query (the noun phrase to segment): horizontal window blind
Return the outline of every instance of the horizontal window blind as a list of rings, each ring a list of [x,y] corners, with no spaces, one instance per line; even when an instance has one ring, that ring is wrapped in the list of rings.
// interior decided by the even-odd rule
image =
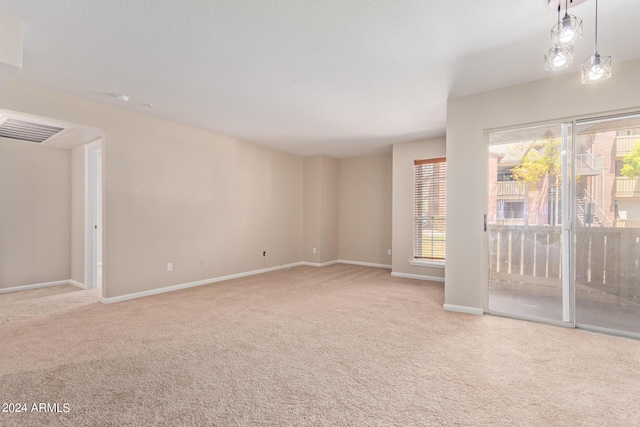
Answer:
[[[414,220],[414,258],[421,259],[445,260],[446,204],[446,158],[437,158],[436,159],[416,160],[414,164],[415,171]]]

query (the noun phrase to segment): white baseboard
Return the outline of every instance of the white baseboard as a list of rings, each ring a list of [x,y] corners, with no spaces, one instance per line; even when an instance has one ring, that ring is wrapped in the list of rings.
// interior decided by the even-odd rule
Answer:
[[[297,263],[294,263],[240,273],[213,278],[206,279],[155,289],[114,297],[106,298],[102,297],[101,302],[107,304],[145,297],[178,290],[229,280],[249,276],[273,271],[304,265],[301,261]]]
[[[302,262],[295,262],[297,263],[293,263],[284,265],[280,265],[275,267],[271,267],[268,271],[273,271],[281,269],[287,269],[299,266],[306,265]],[[260,273],[255,273],[258,274]]]
[[[390,269],[393,267],[390,265],[382,264],[366,262],[343,260],[340,259],[336,261],[337,263],[346,264],[356,265],[363,266],[379,268]]]
[[[429,281],[441,282],[444,283],[445,279],[441,277],[430,276],[422,275],[411,274],[395,272],[391,272],[391,276],[405,278],[422,280]]]
[[[61,280],[59,281],[47,282],[35,284],[0,289],[0,294],[14,292],[22,291],[41,288],[62,285],[69,284],[72,282],[69,280]]]
[[[365,262],[346,260],[339,259],[321,263],[315,263],[304,261],[298,264],[302,265],[316,267],[325,267],[330,265],[339,264],[345,264],[365,266],[379,268],[391,269],[391,265],[382,264]]]
[[[444,310],[454,312],[467,314],[478,315],[483,315],[484,313],[482,309],[473,307],[463,306],[448,304],[444,304],[443,307]]]
[[[81,289],[87,290],[86,289],[88,288],[82,283],[74,280],[70,280],[69,282],[70,284],[75,286]]]
[[[102,298],[101,302],[107,304],[145,297],[178,290],[244,277],[268,272],[300,266],[324,267],[338,263],[358,265],[380,268],[391,269],[391,265],[344,260],[335,260],[322,263],[315,263],[303,261],[289,264],[272,267],[240,273],[224,276],[200,280],[151,290],[128,294],[116,297]],[[433,281],[444,282],[443,278],[419,275],[410,275],[402,273],[390,273],[394,276]]]
[[[298,264],[300,265],[310,266],[315,267],[324,267],[338,263],[338,260],[332,260],[334,261],[330,261],[323,263],[315,263],[303,261]]]

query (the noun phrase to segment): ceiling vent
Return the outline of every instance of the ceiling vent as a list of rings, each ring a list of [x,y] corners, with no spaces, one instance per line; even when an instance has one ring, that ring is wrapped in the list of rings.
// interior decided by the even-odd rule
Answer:
[[[0,137],[19,140],[27,141],[35,143],[41,143],[52,137],[65,129],[53,126],[11,118],[0,118]]]

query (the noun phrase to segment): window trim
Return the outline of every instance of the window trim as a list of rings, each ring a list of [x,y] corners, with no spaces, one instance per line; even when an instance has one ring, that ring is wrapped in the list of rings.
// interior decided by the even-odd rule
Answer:
[[[413,266],[427,267],[436,268],[445,268],[445,265],[446,261],[444,260],[434,260],[428,259],[414,258],[413,260],[409,261],[409,264]]]
[[[443,254],[443,258],[417,257],[416,252],[417,246],[416,239],[418,227],[418,203],[420,203],[420,199],[418,195],[418,171],[417,166],[431,164],[444,164],[444,173],[437,171],[437,175],[433,175],[433,182],[435,183],[444,181],[444,194],[442,198],[438,193],[438,201],[442,201],[442,205],[436,205],[435,210],[444,209],[444,226],[446,230],[446,187],[447,167],[446,157],[437,157],[428,159],[414,160],[414,193],[413,200],[414,204],[413,211],[414,216],[413,221],[412,244],[412,252],[413,260],[409,261],[410,265],[440,268],[444,268],[447,253]],[[445,230],[444,235],[444,243],[443,247],[446,248],[446,232]],[[433,255],[433,240],[431,243],[432,253]]]

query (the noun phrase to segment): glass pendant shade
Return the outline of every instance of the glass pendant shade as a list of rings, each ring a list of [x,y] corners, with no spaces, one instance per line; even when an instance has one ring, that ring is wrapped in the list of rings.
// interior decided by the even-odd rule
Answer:
[[[588,84],[598,82],[610,78],[612,73],[611,64],[611,56],[604,57],[600,57],[599,53],[595,53],[586,59],[582,64],[581,71],[583,84]]]
[[[567,67],[573,60],[573,47],[571,46],[557,47],[553,46],[545,55],[545,69],[549,71],[553,71],[563,69]]]
[[[562,47],[573,44],[578,38],[582,37],[583,33],[583,27],[582,20],[572,15],[566,13],[562,20],[561,20],[551,29],[552,37],[552,44],[556,46]]]

